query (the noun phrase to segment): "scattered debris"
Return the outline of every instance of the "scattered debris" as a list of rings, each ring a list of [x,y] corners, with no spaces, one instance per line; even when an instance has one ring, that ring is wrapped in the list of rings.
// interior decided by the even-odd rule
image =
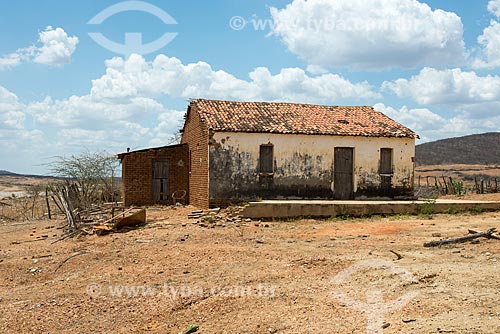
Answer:
[[[191,212],[187,217],[190,219],[199,219],[191,224],[198,224],[200,227],[211,228],[218,226],[224,227],[228,223],[233,223],[235,224],[243,222],[243,217],[239,214],[244,207],[229,207],[224,209],[218,208],[210,209],[205,211],[203,210],[196,210]],[[245,222],[251,222],[251,219],[246,219]]]
[[[94,223],[92,227],[97,231],[108,231],[117,230],[124,227],[134,227],[140,225],[145,224],[146,220],[146,209],[132,208],[128,210],[105,221],[101,223],[95,224]]]
[[[193,333],[198,331],[199,327],[198,325],[194,324],[189,326],[185,329],[185,330],[179,333],[180,334],[188,334]]]
[[[122,212],[115,214],[115,206],[109,210],[112,212],[107,212],[102,208],[97,216],[88,215],[85,219],[81,219],[76,225],[76,229],[72,231],[71,230],[53,243],[84,233],[88,235],[96,234],[98,235],[102,235],[127,227],[132,228],[146,223],[146,209],[140,208],[131,208]],[[111,216],[108,220],[104,218]]]
[[[74,257],[85,254],[89,254],[89,252],[85,251],[82,251],[74,253],[73,254],[60,263],[56,269],[55,268],[54,273],[58,270],[69,260]]]
[[[403,256],[396,252],[392,250],[389,250],[390,252],[397,256],[397,259],[395,260],[400,260],[404,257]]]
[[[254,239],[257,244],[263,244],[267,242],[263,239],[261,238],[260,238],[256,238]]]
[[[424,283],[427,283],[431,281],[438,276],[436,273],[431,273],[433,274],[429,274],[424,276],[417,281]]]
[[[460,237],[435,241],[424,243],[424,247],[433,247],[440,246],[448,244],[461,243],[473,240],[482,237],[488,238],[492,238],[492,234],[497,231],[496,230],[495,228],[490,228],[490,229],[484,232],[479,232],[467,235],[467,236]]]
[[[33,275],[40,273],[42,270],[42,268],[36,267],[30,267],[32,268],[28,268],[27,272]]]
[[[403,323],[407,323],[416,322],[416,319],[402,319]]]

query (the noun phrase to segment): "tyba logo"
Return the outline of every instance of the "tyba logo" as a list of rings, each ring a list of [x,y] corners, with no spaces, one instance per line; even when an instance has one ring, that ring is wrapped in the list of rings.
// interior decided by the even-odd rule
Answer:
[[[156,40],[143,45],[142,37],[142,33],[138,32],[125,32],[125,43],[121,44],[107,38],[101,33],[92,32],[88,35],[97,43],[110,51],[127,56],[133,53],[144,55],[152,53],[161,49],[175,39],[178,33],[166,33]],[[103,10],[91,19],[87,24],[95,25],[99,25],[112,16],[123,12],[132,11],[136,11],[145,12],[157,17],[166,25],[172,25],[177,24],[176,20],[166,12],[160,8],[149,3],[141,1],[124,1],[108,7]]]

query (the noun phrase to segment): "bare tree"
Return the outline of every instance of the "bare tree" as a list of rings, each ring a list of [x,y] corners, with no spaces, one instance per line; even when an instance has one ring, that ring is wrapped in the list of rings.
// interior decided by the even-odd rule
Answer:
[[[178,130],[173,136],[167,143],[167,145],[173,145],[180,144],[182,139],[182,128],[179,128]]]
[[[70,157],[56,156],[52,162],[48,164],[49,170],[52,175],[59,177],[66,178],[68,182],[75,184],[77,189],[77,198],[73,199],[75,207],[82,209],[90,207],[92,203],[107,201],[114,201],[116,194],[115,182],[114,178],[119,162],[116,157],[105,152],[87,152],[77,155],[71,155]]]

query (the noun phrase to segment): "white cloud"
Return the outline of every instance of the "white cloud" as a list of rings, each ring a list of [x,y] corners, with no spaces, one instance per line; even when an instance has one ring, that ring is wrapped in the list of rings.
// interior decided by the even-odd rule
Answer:
[[[26,62],[31,60],[37,63],[52,66],[61,66],[71,62],[71,57],[75,51],[78,40],[77,36],[69,37],[63,29],[58,27],[54,29],[49,25],[45,30],[39,33],[39,42],[43,43],[40,47],[32,46],[18,49],[16,52],[1,56],[0,57],[0,71],[9,69],[19,65],[23,62]]]
[[[8,69],[17,66],[21,63],[21,55],[17,53],[12,53],[0,57],[0,71]]]
[[[292,52],[313,65],[336,67],[349,67],[360,69],[412,68],[419,65],[432,66],[456,64],[464,63],[466,57],[463,36],[463,26],[460,18],[454,13],[438,10],[432,10],[427,4],[412,0],[295,0],[283,9],[271,8],[274,32]]]
[[[488,2],[488,11],[497,17],[499,17],[500,19],[500,0],[492,0]]]
[[[484,29],[483,34],[478,37],[478,42],[482,47],[481,54],[479,58],[473,60],[472,64],[473,68],[494,68],[500,66],[500,23],[495,21],[491,21],[490,26]]]
[[[27,129],[25,125],[27,116],[24,111],[25,105],[21,103],[16,95],[0,85],[0,150],[4,155],[8,152],[14,154],[18,154],[23,151],[36,147],[42,141],[43,137],[42,131],[35,129]],[[2,162],[6,161],[6,154]]]
[[[425,108],[415,109],[409,109],[406,105],[397,110],[389,106],[386,106],[382,103],[376,103],[373,108],[379,111],[398,122],[408,127],[418,133],[425,131],[437,130],[442,128],[447,122],[447,120],[440,116]]]
[[[390,82],[385,81],[382,85],[383,89],[387,89],[394,92],[399,98],[410,97],[420,104],[426,105],[435,104],[464,105],[469,105],[495,101],[500,101],[500,77],[491,75],[485,76],[478,76],[474,71],[465,72],[458,68],[454,69],[439,70],[431,68],[423,68],[419,74],[408,79],[400,79]]]
[[[54,29],[50,26],[48,26],[45,31],[39,32],[39,40],[43,45],[37,49],[33,61],[37,63],[54,66],[59,66],[70,63],[72,55],[76,49],[79,40],[76,36],[70,37],[67,34],[62,28],[58,28]]]
[[[131,98],[125,101],[110,101],[95,99],[89,95],[82,96],[72,96],[65,100],[54,100],[48,97],[42,101],[29,104],[27,108],[36,121],[43,125],[47,125],[67,128],[72,127],[106,128],[114,126],[114,122],[130,120],[134,120],[139,121],[150,113],[153,114],[164,110],[164,106],[152,99],[141,97],[137,97]]]
[[[480,47],[477,56],[471,60],[471,66],[474,68],[486,68],[490,69],[500,67],[500,22],[491,19],[489,26],[484,29],[482,34],[476,39]],[[500,19],[500,0],[493,0],[488,2],[488,11]]]
[[[267,68],[261,67],[249,73],[250,80],[241,80],[226,72],[219,70],[213,70],[209,64],[201,62],[184,65],[176,58],[159,55],[152,62],[148,62],[142,57],[138,55],[132,55],[126,60],[117,57],[107,61],[107,67],[106,74],[92,82],[91,97],[98,99],[113,99],[117,100],[130,98],[136,96],[151,96],[166,95],[177,98],[211,98],[245,100],[290,101],[328,103],[341,99],[353,98],[364,99],[371,99],[380,97],[367,82],[353,83],[338,75],[332,74],[325,74],[318,76],[308,76],[304,70],[297,68],[285,68],[273,76]]]
[[[3,87],[0,86],[0,129],[3,131],[7,130],[20,129],[24,128],[25,115],[22,111],[22,104],[18,102],[18,97]]]
[[[144,137],[148,137],[149,129],[136,123],[124,121],[119,121],[114,124],[114,126],[106,129],[99,129],[65,128],[58,131],[57,136],[57,146],[67,151],[69,146],[78,149],[83,147],[93,149],[99,149],[106,148],[106,150],[113,150],[117,152],[125,151],[127,145],[140,142]]]
[[[329,72],[325,67],[317,65],[311,65],[311,64],[307,66],[307,72],[311,73],[312,74],[325,74]]]
[[[175,135],[183,125],[185,111],[170,110],[163,113],[158,116],[158,120],[156,126],[153,131],[154,138],[150,142],[150,146],[159,146],[164,145],[173,141]]]
[[[430,141],[445,138],[456,137],[476,133],[494,132],[498,131],[498,124],[500,124],[500,116],[494,115],[487,119],[478,118],[476,113],[460,112],[454,116],[449,118],[445,118],[437,114],[426,108],[414,109],[410,109],[404,105],[399,110],[389,106],[384,105],[383,103],[374,104],[374,108],[413,130],[419,135],[422,142]]]

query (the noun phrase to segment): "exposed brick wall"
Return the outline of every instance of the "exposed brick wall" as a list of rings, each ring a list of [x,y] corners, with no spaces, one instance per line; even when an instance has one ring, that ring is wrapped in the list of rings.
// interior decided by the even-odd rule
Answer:
[[[156,159],[169,159],[169,190],[170,194],[179,190],[186,190],[185,204],[189,202],[189,177],[188,173],[189,167],[189,153],[187,145],[176,145],[168,147],[157,148],[121,154],[122,164],[122,184],[124,200],[125,205],[147,205],[156,204],[153,198],[152,180],[153,166],[152,162]],[[171,197],[168,201],[163,201],[159,204],[173,204]]]
[[[209,133],[207,127],[203,124],[195,106],[190,106],[185,121],[181,143],[185,143],[189,145],[189,153],[191,166],[189,174],[190,196],[190,204],[203,209],[209,208],[209,169],[208,165]]]

